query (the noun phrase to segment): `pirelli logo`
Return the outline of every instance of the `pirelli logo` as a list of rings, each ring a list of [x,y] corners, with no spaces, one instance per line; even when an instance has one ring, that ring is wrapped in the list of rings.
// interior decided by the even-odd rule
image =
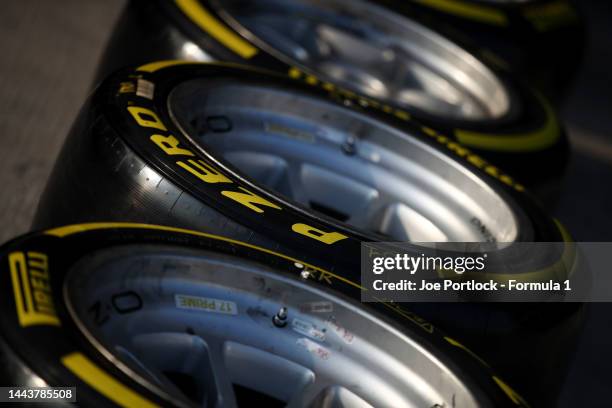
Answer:
[[[57,316],[54,306],[51,292],[48,263],[48,256],[42,253],[30,251],[26,253],[22,252],[14,252],[9,255],[9,262],[11,277],[16,305],[16,310],[20,326],[25,327],[35,325],[52,325],[59,326],[60,322]]]

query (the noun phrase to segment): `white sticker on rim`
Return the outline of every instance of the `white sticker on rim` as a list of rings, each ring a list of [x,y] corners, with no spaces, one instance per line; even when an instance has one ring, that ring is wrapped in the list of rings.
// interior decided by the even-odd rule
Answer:
[[[325,333],[322,331],[317,329],[315,325],[307,321],[302,320],[295,318],[292,322],[292,329],[297,332],[301,334],[320,341],[325,341]]]
[[[175,301],[176,307],[182,309],[195,310],[209,312],[232,315],[236,315],[238,312],[237,304],[232,301],[181,294],[175,294]]]
[[[329,313],[333,312],[333,303],[328,301],[317,301],[305,303],[300,305],[300,311],[304,313]]]

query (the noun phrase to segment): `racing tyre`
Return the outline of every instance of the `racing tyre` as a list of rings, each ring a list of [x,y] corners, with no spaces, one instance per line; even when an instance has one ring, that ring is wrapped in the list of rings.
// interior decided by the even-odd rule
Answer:
[[[528,185],[547,204],[553,204],[558,194],[568,155],[567,138],[546,98],[515,80],[513,74],[490,64],[463,46],[419,23],[394,2],[387,5],[364,1],[269,0],[254,2],[238,0],[214,0],[140,1],[129,2],[101,63],[100,78],[118,67],[143,64],[157,59],[178,59],[239,62],[277,71],[309,81],[325,80],[365,95],[391,107],[401,108],[414,120],[444,134],[477,152]]]
[[[361,243],[365,241],[460,242],[564,242],[570,238],[563,228],[547,216],[518,182],[473,152],[433,129],[414,124],[401,109],[392,109],[324,82],[305,82],[237,66],[164,61],[120,72],[103,83],[84,107],[70,133],[39,205],[34,227],[42,229],[64,224],[101,220],[155,223],[210,232],[303,258],[316,260],[359,290]],[[485,351],[502,370],[520,379],[520,384],[554,391],[555,377],[525,374],[525,366],[538,361],[561,377],[581,320],[580,304],[542,305],[421,305],[422,315],[460,335],[476,348]]]
[[[407,318],[392,309],[376,310],[302,277],[303,267],[322,273],[330,273],[298,259],[232,239],[185,230],[143,224],[97,223],[65,226],[16,239],[0,249],[1,332],[0,337],[0,380],[4,386],[33,386],[76,387],[76,399],[81,406],[159,407],[164,406],[189,407],[193,406],[224,407],[247,406],[422,407],[528,407],[524,399],[460,342],[436,330],[427,330],[423,322]]]

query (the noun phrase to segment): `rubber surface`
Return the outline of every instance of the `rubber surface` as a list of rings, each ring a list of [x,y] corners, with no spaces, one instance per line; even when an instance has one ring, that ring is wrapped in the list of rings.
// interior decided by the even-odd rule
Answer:
[[[169,400],[168,396],[149,386],[146,380],[129,375],[86,339],[73,320],[67,309],[63,290],[67,273],[75,263],[96,250],[124,245],[162,245],[183,248],[212,250],[257,262],[299,279],[301,269],[296,268],[296,261],[308,267],[316,278],[320,273],[333,278],[333,273],[298,259],[231,239],[187,230],[143,224],[96,223],[66,226],[18,238],[2,247],[0,251],[0,286],[2,314],[0,318],[0,359],[3,363],[0,369],[0,378],[5,386],[23,386],[42,381],[52,386],[77,386],[78,404],[86,406],[154,407],[159,406],[187,406],[186,401]],[[488,365],[459,341],[446,335],[425,320],[396,307],[388,307],[378,304],[379,313],[385,314],[389,322],[397,327],[461,376],[470,385],[476,399],[482,407],[528,407],[527,403],[518,393],[490,369]],[[112,319],[114,313],[128,313],[113,309],[110,299],[101,299],[102,304],[110,307],[99,309],[91,309],[91,313],[106,313],[105,319]],[[340,281],[339,285],[345,288],[346,293],[352,293],[352,287]],[[314,279],[312,285],[327,285]],[[130,309],[129,313],[138,313],[138,309]]]
[[[108,45],[97,76],[100,80],[117,68],[144,63],[160,59],[214,60],[244,63],[299,77],[306,81],[311,80],[313,73],[309,69],[294,62],[286,60],[242,28],[233,27],[224,20],[223,14],[206,0],[198,1],[194,0],[167,2],[133,0],[128,4]],[[520,180],[549,205],[556,201],[568,156],[568,145],[565,133],[557,118],[553,107],[536,91],[530,89],[515,79],[513,73],[486,62],[477,52],[472,52],[492,70],[509,92],[512,107],[507,114],[497,119],[478,121],[445,120],[411,109],[407,110],[413,120],[440,132],[472,149]],[[408,16],[412,16],[392,1],[384,5]],[[469,51],[471,47],[462,40],[461,45],[465,45]]]

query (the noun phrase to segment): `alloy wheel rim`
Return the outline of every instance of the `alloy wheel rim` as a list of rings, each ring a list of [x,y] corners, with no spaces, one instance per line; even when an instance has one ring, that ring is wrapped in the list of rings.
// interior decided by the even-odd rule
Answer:
[[[272,0],[249,2],[242,0],[213,0],[223,16],[240,31],[249,33],[271,51],[292,64],[306,67],[325,78],[375,98],[415,109],[439,118],[467,121],[496,120],[510,113],[510,96],[508,90],[491,70],[461,47],[439,34],[417,22],[369,2],[358,0],[345,1],[299,0],[292,1]]]
[[[217,78],[213,80],[196,79],[179,84],[171,93],[168,100],[169,114],[186,136],[208,153],[230,164],[232,169],[287,200],[318,214],[390,241],[433,242],[512,242],[525,232],[518,228],[519,210],[509,205],[507,196],[495,191],[471,171],[438,150],[414,137],[352,110],[296,92],[291,92],[271,86],[255,85],[230,79]]]
[[[95,345],[134,378],[138,377],[152,390],[178,403],[220,407],[237,406],[246,394],[250,398],[261,398],[268,403],[291,407],[306,406],[352,407],[389,406],[474,406],[476,398],[465,383],[447,366],[412,339],[357,304],[252,262],[219,253],[147,246],[133,246],[104,250],[82,259],[72,270],[64,288],[68,309],[80,328]],[[112,299],[110,317],[101,323],[99,314],[91,313],[96,299]],[[274,320],[280,316],[281,324]]]

